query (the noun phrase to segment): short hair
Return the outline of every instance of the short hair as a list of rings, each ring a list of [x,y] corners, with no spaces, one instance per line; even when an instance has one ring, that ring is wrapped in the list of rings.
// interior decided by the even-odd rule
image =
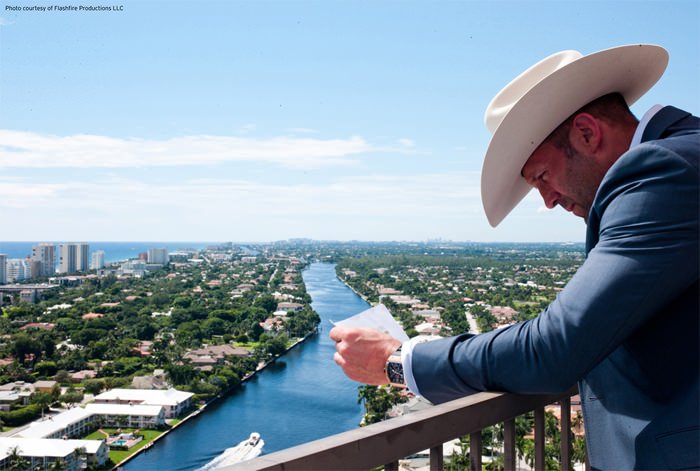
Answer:
[[[636,126],[638,122],[630,110],[624,97],[619,93],[615,92],[600,97],[590,102],[579,109],[571,115],[544,139],[543,144],[548,143],[565,152],[569,157],[573,156],[574,152],[569,140],[569,133],[575,116],[581,113],[587,113],[610,124],[627,125],[632,125]]]

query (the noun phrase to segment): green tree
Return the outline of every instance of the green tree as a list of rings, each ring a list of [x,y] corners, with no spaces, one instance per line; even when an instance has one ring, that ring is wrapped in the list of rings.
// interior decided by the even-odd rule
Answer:
[[[74,389],[70,389],[59,397],[59,401],[60,401],[66,404],[75,404],[80,403],[83,399],[83,393],[80,392]]]
[[[50,464],[48,470],[51,471],[63,471],[68,469],[68,466],[65,460],[58,458]]]
[[[273,337],[267,337],[261,345],[261,349],[268,355],[273,357],[281,355],[286,352],[288,340],[287,334],[280,334]]]
[[[42,392],[36,392],[32,395],[31,402],[38,405],[39,405],[42,411],[47,410],[49,406],[53,401],[54,399],[50,393]]]
[[[96,395],[100,393],[104,388],[104,381],[97,379],[95,380],[89,380],[85,381],[84,386],[84,391],[89,394]]]
[[[37,363],[34,367],[34,371],[40,375],[38,376],[44,377],[48,377],[52,376],[56,374],[58,368],[56,362],[44,360]]]
[[[265,310],[269,314],[275,312],[277,308],[277,300],[271,295],[265,294],[267,295],[262,295],[257,297],[254,303],[254,306],[259,307]]]
[[[407,397],[399,390],[395,388],[380,386],[363,385],[358,387],[358,402],[364,405],[365,410],[362,425],[367,425],[379,422],[386,418],[386,413],[395,405],[407,401]]]
[[[64,384],[68,384],[71,382],[71,378],[69,373],[65,370],[59,370],[56,374],[54,378],[58,383]]]
[[[24,471],[28,470],[30,466],[30,462],[25,457],[21,455],[21,450],[18,445],[10,448],[9,453],[6,459],[8,463],[8,469],[12,471]]]
[[[36,340],[25,333],[20,333],[15,335],[10,348],[13,355],[18,361],[24,364],[29,361],[33,362],[38,360],[41,355],[41,345]]]
[[[197,371],[189,364],[184,363],[182,364],[170,364],[165,367],[165,370],[171,381],[176,385],[182,385],[189,384],[193,379],[197,377]]]
[[[205,335],[210,338],[215,335],[223,335],[226,331],[226,322],[221,319],[217,317],[213,317],[208,319],[204,321],[202,325],[202,329]]]

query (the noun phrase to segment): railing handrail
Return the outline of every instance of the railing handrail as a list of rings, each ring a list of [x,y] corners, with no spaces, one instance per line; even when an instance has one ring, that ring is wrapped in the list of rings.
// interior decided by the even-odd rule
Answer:
[[[398,460],[427,449],[433,448],[456,438],[479,431],[486,427],[502,422],[578,393],[574,387],[564,393],[539,395],[529,395],[495,392],[482,392],[364,427],[355,429],[276,452],[233,466],[221,468],[228,471],[249,470],[269,471],[278,470],[329,470],[368,469]]]

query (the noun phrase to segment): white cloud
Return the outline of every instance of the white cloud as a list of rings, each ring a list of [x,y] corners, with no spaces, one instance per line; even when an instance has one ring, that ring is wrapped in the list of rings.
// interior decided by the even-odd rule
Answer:
[[[66,189],[65,185],[59,184],[28,185],[20,182],[12,181],[18,179],[13,179],[0,182],[0,207],[11,208],[24,208],[29,209],[49,204],[56,198],[62,189]]]
[[[286,137],[277,137],[266,139],[206,135],[188,136],[161,140],[112,137],[93,135],[58,136],[0,129],[0,168],[53,168],[62,167],[85,168],[132,168],[220,164],[233,161],[246,161],[265,162],[294,168],[313,168],[329,165],[344,165],[352,162],[353,157],[376,149],[361,137],[355,136],[345,139],[321,139]]]
[[[70,239],[99,240],[211,240],[260,241],[302,237],[345,240],[420,240],[439,237],[456,240],[544,241],[581,240],[585,230],[580,220],[562,211],[549,211],[540,215],[536,210],[542,204],[531,193],[496,230],[488,226],[480,201],[479,172],[403,175],[340,176],[313,183],[300,183],[291,178],[287,182],[275,183],[229,178],[190,179],[186,181],[164,180],[154,183],[131,179],[110,177],[80,182],[74,180],[47,184],[10,177],[0,177],[0,213],[8,224],[3,225],[4,240]]]
[[[272,184],[230,179],[192,180],[176,184],[110,180],[99,182],[73,182],[58,184],[23,183],[0,179],[0,211],[11,217],[31,212],[32,218],[24,218],[23,224],[9,227],[5,238],[41,237],[119,240],[187,239],[192,240],[273,240],[298,235],[316,237],[378,239],[399,238],[410,239],[448,235],[439,224],[452,225],[469,217],[481,216],[477,172],[456,174],[431,174],[405,177],[397,176],[342,177],[318,184]]]

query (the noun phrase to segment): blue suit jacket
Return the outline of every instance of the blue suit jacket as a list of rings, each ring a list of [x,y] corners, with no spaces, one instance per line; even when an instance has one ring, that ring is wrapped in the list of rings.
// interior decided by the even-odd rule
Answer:
[[[554,302],[538,318],[487,334],[469,334],[416,345],[411,366],[420,393],[436,404],[482,390],[498,390],[525,393],[562,392],[578,381],[581,395],[590,465],[598,469],[686,469],[700,467],[699,388],[699,245],[698,238],[699,192],[700,120],[674,107],[665,107],[648,123],[642,143],[622,155],[606,174],[598,190],[588,218],[586,260]]]

